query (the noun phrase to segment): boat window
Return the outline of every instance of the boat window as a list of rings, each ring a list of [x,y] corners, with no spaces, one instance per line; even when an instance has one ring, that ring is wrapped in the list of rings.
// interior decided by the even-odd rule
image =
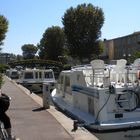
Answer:
[[[44,77],[47,78],[53,78],[53,76],[52,72],[45,72],[45,73]]]
[[[90,98],[88,98],[88,110],[90,114],[95,115],[94,104],[94,99]]]
[[[12,75],[16,75],[19,74],[15,71],[14,71],[10,74]]]
[[[70,77],[67,77],[66,75],[65,80],[65,84],[66,86],[70,86]]]
[[[43,73],[39,72],[39,78],[42,78],[42,74]]]
[[[33,79],[33,73],[31,72],[26,72],[24,77],[26,78],[24,79]]]
[[[35,73],[35,78],[38,79],[38,72]]]
[[[72,94],[70,86],[70,77],[66,76],[65,79],[65,83],[64,90],[66,93],[71,95]]]

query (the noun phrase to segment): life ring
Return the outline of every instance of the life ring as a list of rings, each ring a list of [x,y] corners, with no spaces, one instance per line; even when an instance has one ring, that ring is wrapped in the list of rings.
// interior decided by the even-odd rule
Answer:
[[[132,90],[125,90],[121,92],[128,92],[126,94],[130,93],[131,95],[134,94],[135,96],[136,104],[133,108],[129,109],[124,109],[125,111],[130,112],[136,110],[140,105],[140,98],[137,92],[136,92]],[[117,98],[118,101],[121,100],[122,95],[125,95],[123,94],[119,94]],[[121,102],[117,102],[120,108],[124,108]]]

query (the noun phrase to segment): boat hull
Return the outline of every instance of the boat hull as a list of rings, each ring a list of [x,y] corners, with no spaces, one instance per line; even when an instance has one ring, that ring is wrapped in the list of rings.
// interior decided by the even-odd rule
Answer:
[[[21,83],[21,85],[22,85],[31,91],[37,93],[42,93],[43,88],[42,90],[43,84],[44,83]]]
[[[35,82],[33,83],[29,82],[31,83],[27,82],[29,83],[21,83],[21,85],[22,85],[31,91],[35,93],[43,93],[43,82]],[[50,84],[50,90],[52,91],[55,87],[55,86],[54,82],[49,82]]]
[[[68,115],[71,116],[72,119],[77,120],[78,120],[79,123],[78,126],[84,126],[86,128],[94,135],[100,140],[133,140],[140,140],[140,122],[137,121],[137,123],[133,122],[128,123],[128,122],[125,124],[120,124],[116,125],[112,124],[113,125],[109,124],[95,124],[91,122],[91,124],[88,122],[84,121],[84,119],[80,118],[78,114],[76,114],[73,107],[69,105],[65,104],[64,103],[59,97],[52,97],[53,102],[56,107],[60,109]]]

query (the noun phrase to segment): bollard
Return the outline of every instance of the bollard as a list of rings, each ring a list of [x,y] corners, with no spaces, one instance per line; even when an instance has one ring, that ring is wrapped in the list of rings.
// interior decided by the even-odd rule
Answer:
[[[51,108],[50,107],[50,93],[51,95],[50,90],[50,83],[43,83],[43,107],[47,109]]]

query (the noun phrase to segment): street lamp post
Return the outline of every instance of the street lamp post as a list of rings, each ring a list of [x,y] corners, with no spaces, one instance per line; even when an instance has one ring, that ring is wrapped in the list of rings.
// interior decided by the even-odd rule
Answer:
[[[127,60],[127,64],[130,64],[128,63],[130,56],[131,58],[131,54],[130,53],[128,54],[123,54],[123,57]]]

